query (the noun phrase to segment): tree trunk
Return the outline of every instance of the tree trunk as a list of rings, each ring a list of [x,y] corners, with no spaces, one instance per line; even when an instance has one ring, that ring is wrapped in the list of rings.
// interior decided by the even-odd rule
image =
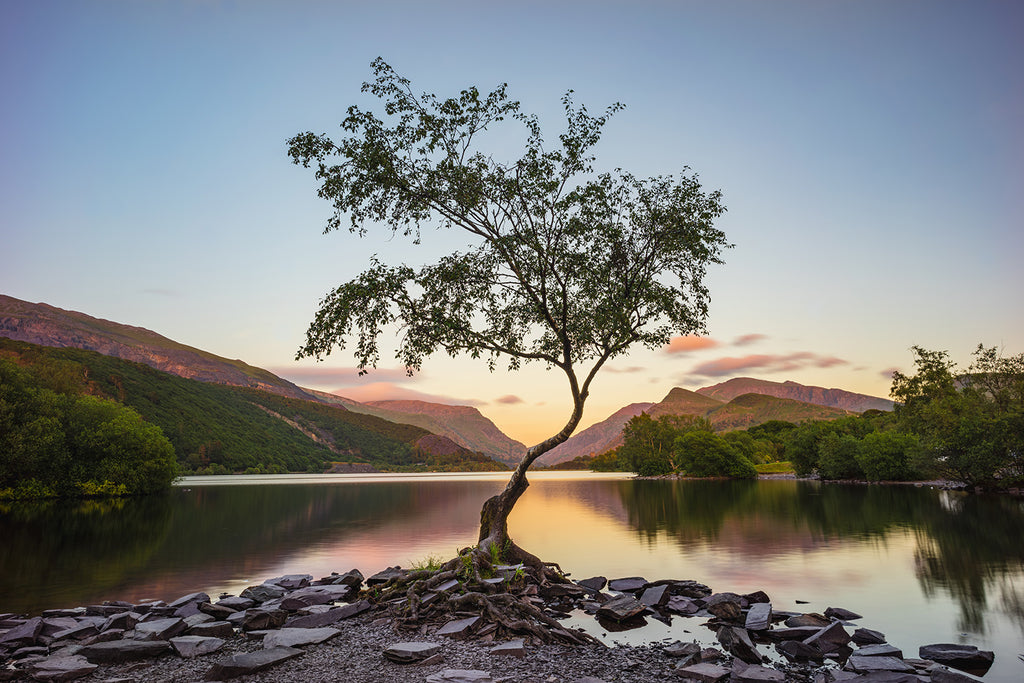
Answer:
[[[522,561],[532,565],[544,565],[539,559],[515,545],[508,534],[507,520],[516,503],[529,485],[526,475],[528,468],[542,455],[567,440],[580,421],[585,397],[581,397],[574,402],[574,410],[567,424],[558,434],[528,449],[526,454],[518,464],[503,492],[488,499],[482,506],[478,548],[485,552],[491,552],[491,547],[496,547],[499,555],[506,561]]]

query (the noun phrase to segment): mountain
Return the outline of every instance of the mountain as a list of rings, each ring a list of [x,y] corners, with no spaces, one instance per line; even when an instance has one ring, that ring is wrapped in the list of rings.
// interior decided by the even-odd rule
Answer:
[[[851,415],[851,411],[789,399],[754,393],[749,393],[735,397],[730,401],[708,411],[705,416],[717,431],[728,431],[748,428],[772,420],[778,420],[796,423],[808,420],[830,420]]]
[[[602,453],[618,445],[622,430],[631,418],[651,409],[656,403],[632,403],[620,409],[607,418],[577,433],[555,448],[540,456],[537,464],[550,465],[571,460],[582,455],[586,456]]]
[[[414,400],[387,400],[362,403],[338,396],[333,396],[334,400],[341,401],[349,411],[373,415],[388,420],[415,425],[433,433],[447,437],[457,444],[471,451],[483,453],[507,463],[518,463],[527,450],[525,445],[508,437],[490,420],[473,407],[447,405]],[[318,396],[330,400],[324,393],[317,392]]]
[[[893,410],[893,401],[834,388],[830,389],[814,386],[808,386],[790,381],[780,383],[751,378],[734,378],[722,383],[698,389],[696,393],[724,402],[728,402],[740,395],[754,393],[795,400],[860,413],[870,409],[889,411]]]
[[[247,387],[295,398],[311,399],[310,394],[292,383],[267,371],[247,364],[240,360],[230,360],[174,341],[149,330],[100,319],[78,312],[65,310],[41,303],[34,304],[0,294],[0,336],[43,346],[90,350],[106,355],[144,364],[156,369],[189,379],[218,384]]]

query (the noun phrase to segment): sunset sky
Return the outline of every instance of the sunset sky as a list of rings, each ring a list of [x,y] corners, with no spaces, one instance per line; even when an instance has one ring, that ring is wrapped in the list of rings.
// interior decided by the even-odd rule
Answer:
[[[379,371],[358,379],[350,354],[336,354],[323,363],[292,360],[322,295],[364,270],[370,256],[419,266],[466,244],[461,236],[427,230],[420,247],[379,230],[363,240],[347,233],[321,234],[330,209],[317,195],[313,173],[289,163],[285,140],[305,130],[335,134],[348,106],[373,104],[359,89],[379,55],[412,80],[414,89],[449,96],[472,84],[485,91],[507,81],[509,94],[538,116],[549,141],[562,130],[560,96],[569,89],[594,113],[619,100],[627,106],[610,121],[597,151],[599,169],[620,167],[642,177],[694,169],[707,189],[721,189],[728,211],[718,224],[735,246],[709,275],[712,303],[706,338],[679,338],[663,350],[639,351],[610,365],[594,386],[583,427],[628,403],[660,400],[674,385],[694,389],[742,375],[888,396],[891,369],[911,370],[911,345],[946,350],[964,366],[979,342],[1017,355],[1024,346],[1024,3],[986,0],[697,1],[343,2],[13,0],[0,3],[0,293],[154,330],[177,341],[271,370],[302,385],[360,399],[413,397],[475,405],[511,436],[531,444],[559,430],[570,412],[563,377],[540,367],[490,374],[482,362],[436,356],[412,379],[387,357]],[[495,137],[497,158],[521,151],[526,132],[513,126]]]

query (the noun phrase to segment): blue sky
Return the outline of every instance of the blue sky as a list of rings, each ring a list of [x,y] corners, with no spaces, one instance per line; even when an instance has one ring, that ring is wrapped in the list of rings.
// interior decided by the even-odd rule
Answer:
[[[487,90],[503,82],[554,138],[562,124],[559,98],[568,88],[594,112],[618,100],[627,105],[606,127],[598,165],[648,176],[693,168],[709,189],[722,189],[729,211],[718,224],[736,246],[710,275],[712,299],[708,341],[637,353],[616,362],[594,387],[584,423],[600,420],[628,401],[657,401],[675,385],[693,389],[743,375],[887,395],[891,368],[910,369],[912,344],[947,351],[965,365],[978,342],[1024,352],[1024,40],[1024,5],[1014,2],[908,0],[817,2],[275,2],[79,0],[75,2],[13,1],[0,3],[0,293],[155,330],[178,341],[274,370],[307,386],[365,397],[421,395],[475,404],[514,437],[533,442],[558,430],[569,411],[561,378],[538,367],[510,376],[465,359],[435,358],[411,381],[387,361],[379,372],[357,381],[344,353],[317,365],[292,360],[322,294],[359,273],[372,255],[419,264],[464,244],[457,236],[428,231],[420,248],[385,236],[322,235],[329,207],[316,197],[312,174],[288,163],[285,141],[302,130],[335,133],[348,104],[372,104],[359,90],[373,58],[382,56],[419,89],[448,96],[471,84]],[[513,154],[521,148],[520,130],[495,135],[495,154]]]

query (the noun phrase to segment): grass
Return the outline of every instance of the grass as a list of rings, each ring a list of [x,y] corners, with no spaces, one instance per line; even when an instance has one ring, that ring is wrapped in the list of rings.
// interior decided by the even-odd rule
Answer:
[[[765,463],[755,465],[755,468],[759,474],[772,474],[795,473],[794,469],[789,461],[783,461],[781,462]]]

